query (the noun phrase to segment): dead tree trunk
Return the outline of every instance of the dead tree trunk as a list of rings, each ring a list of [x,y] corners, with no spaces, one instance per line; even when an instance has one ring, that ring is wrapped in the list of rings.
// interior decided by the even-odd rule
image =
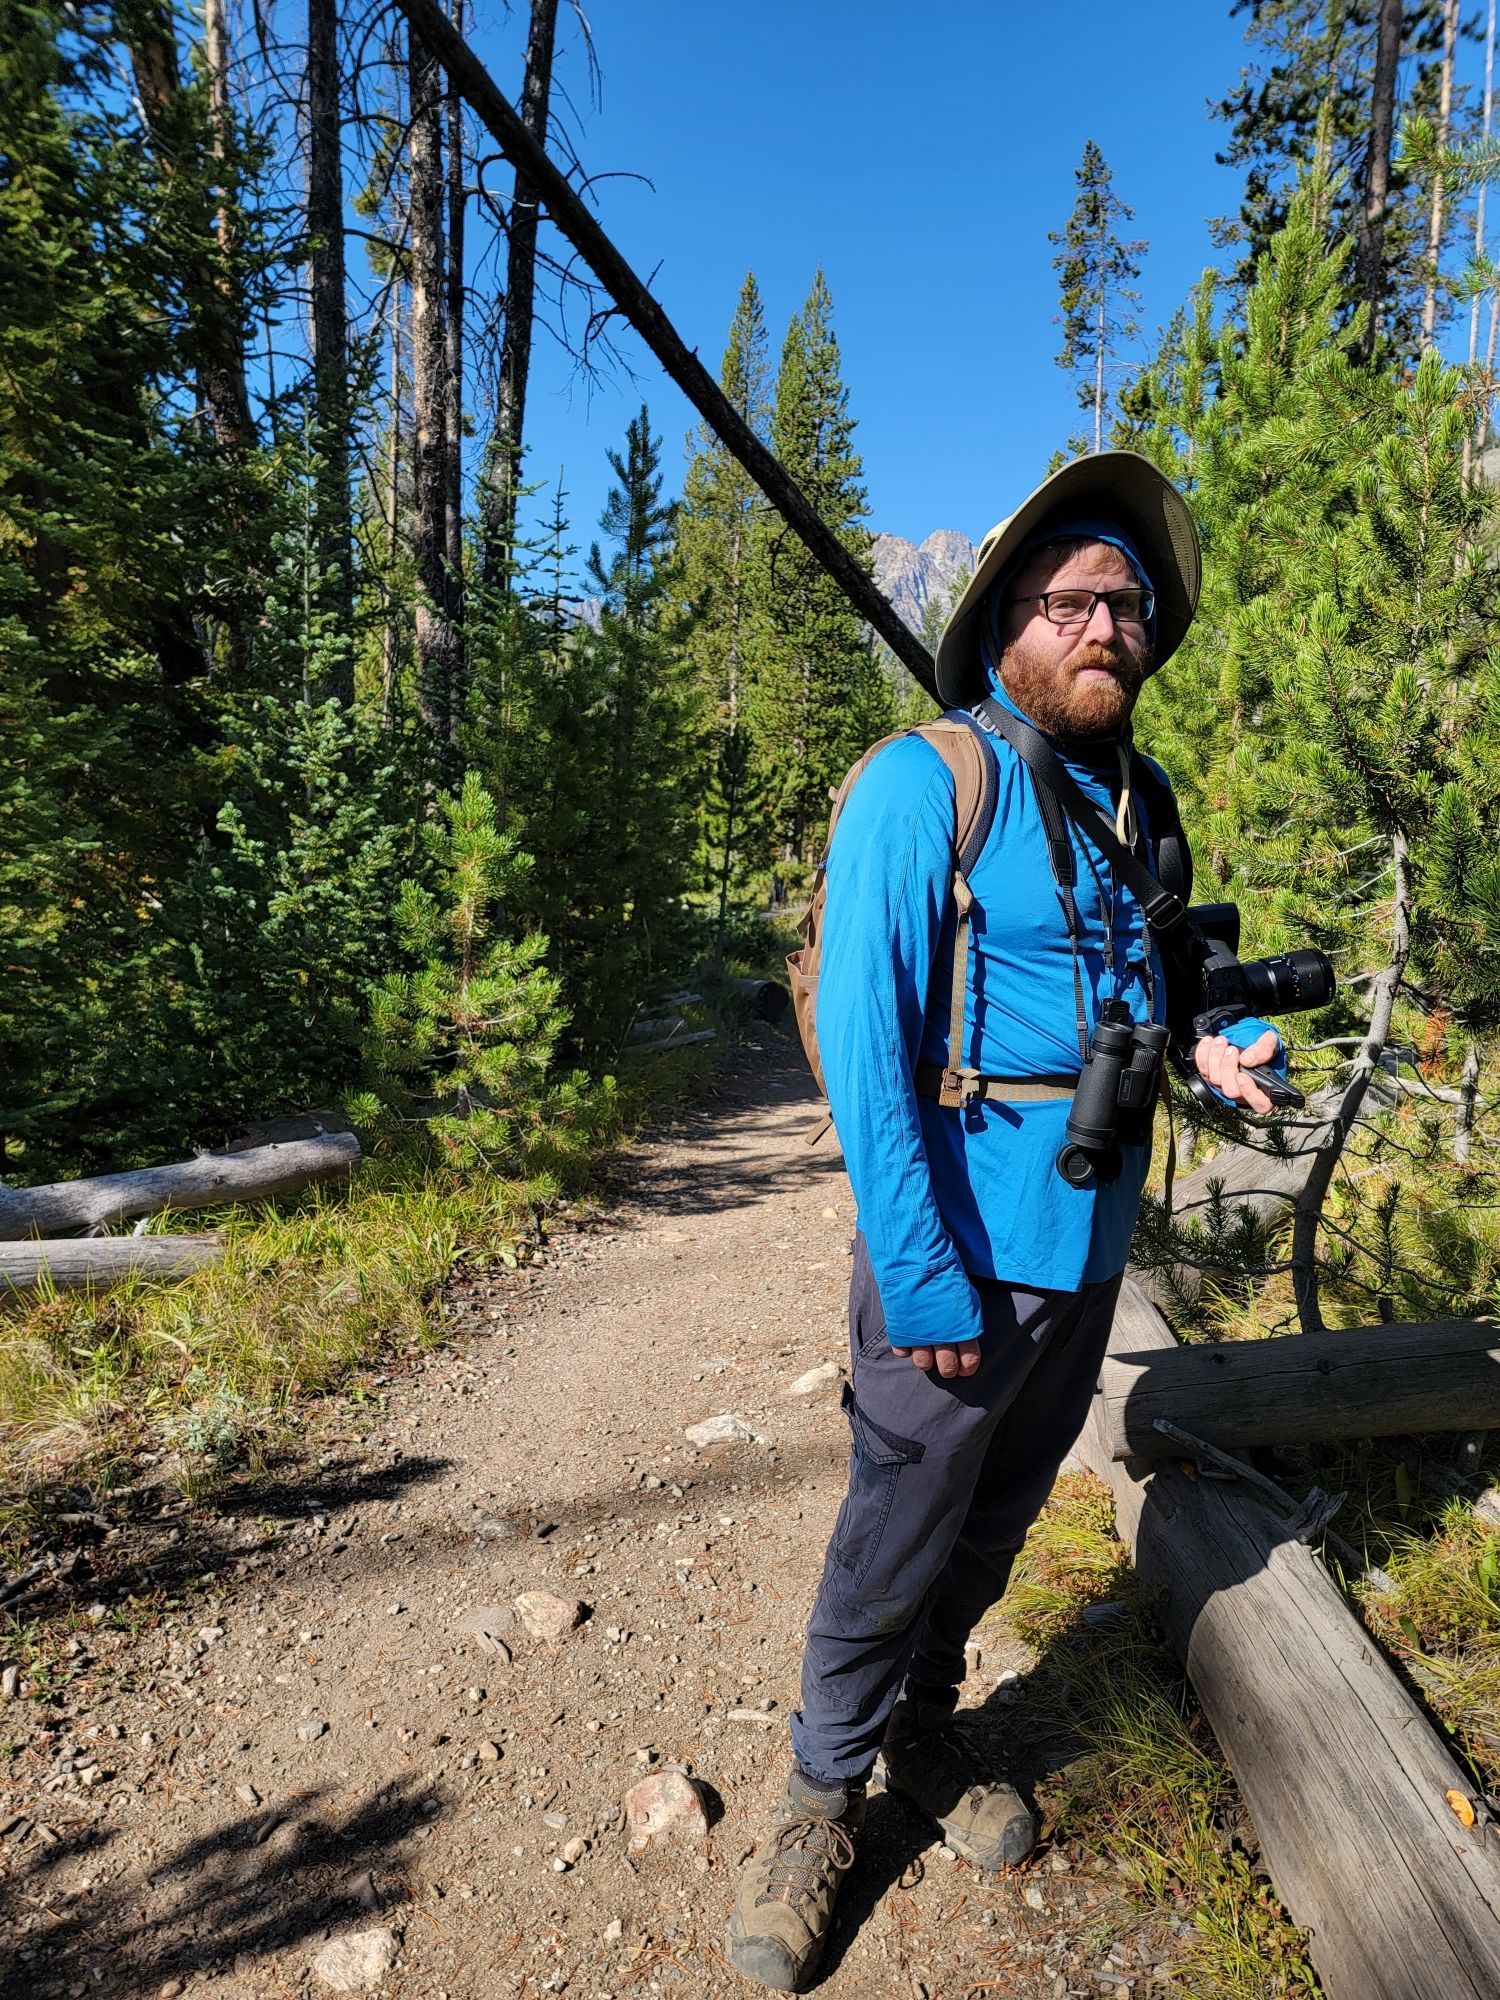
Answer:
[[[332,571],[332,582],[324,582],[325,601],[346,637],[352,633],[353,577],[346,296],[336,0],[308,0],[307,102],[308,106],[307,222],[310,254],[311,334],[316,445],[319,460],[316,483],[319,580]],[[352,649],[345,653],[337,681],[328,691],[347,704],[353,700]]]
[[[503,332],[496,396],[496,416],[488,453],[484,520],[486,582],[507,590],[513,559],[527,387],[534,322],[535,273],[540,195],[528,173],[518,164],[511,203]],[[558,0],[532,0],[520,120],[537,145],[545,149]]]
[[[1402,39],[1403,13],[1401,0],[1380,0],[1375,68],[1371,99],[1370,127],[1357,256],[1357,279],[1367,315],[1360,351],[1366,363],[1372,358],[1381,325],[1386,285],[1384,242],[1388,206],[1397,72]]]
[[[1429,210],[1427,254],[1421,315],[1421,343],[1424,353],[1434,345],[1441,254],[1445,212],[1445,182],[1441,165],[1435,167]],[[1456,46],[1459,23],[1460,0],[1444,0],[1443,15],[1444,38],[1440,82],[1440,99],[1436,135],[1438,149],[1446,148],[1450,134]]]
[[[1476,1320],[1456,1320],[1368,1327],[1267,1339],[1210,1343],[1110,1355],[1103,1365],[1097,1401],[1100,1438],[1113,1460],[1181,1456],[1181,1446],[1155,1427],[1162,1418],[1223,1449],[1436,1431],[1457,1432],[1500,1425],[1500,1328]]]
[[[222,1240],[213,1234],[200,1236],[108,1237],[21,1243],[0,1243],[0,1294],[22,1291],[100,1289],[131,1279],[173,1280],[218,1260],[223,1254]]]
[[[433,740],[447,747],[458,727],[457,700],[461,679],[458,635],[451,619],[445,526],[447,446],[447,354],[444,303],[443,184],[438,62],[415,26],[409,36],[409,190],[413,423],[411,545],[417,585],[416,628],[418,710]]]
[[[858,563],[681,338],[628,262],[613,244],[433,0],[397,0],[413,29],[434,49],[482,123],[516,167],[526,171],[546,206],[549,219],[587,262],[620,310],[686,397],[780,513],[857,612],[928,692],[935,692],[931,657]]]
[[[449,614],[457,642],[461,645],[464,619],[463,482],[463,411],[465,288],[464,238],[465,234],[465,155],[462,96],[450,79],[447,94],[447,268],[445,351],[447,376],[445,388],[444,535]],[[452,694],[450,729],[456,729],[463,715],[462,669]],[[454,27],[462,33],[464,0],[452,0]]]
[[[1162,1594],[1162,1622],[1185,1667],[1251,1812],[1276,1893],[1296,1923],[1309,1929],[1311,1956],[1329,2000],[1485,2000],[1500,1989],[1500,1862],[1482,1820],[1466,1828],[1448,1801],[1457,1798],[1472,1818],[1474,1788],[1381,1655],[1289,1518],[1279,1518],[1250,1485],[1189,1476],[1172,1466],[1150,1472],[1112,1461],[1092,1416],[1078,1450],[1114,1491],[1118,1528],[1147,1587]],[[1110,1351],[1172,1347],[1172,1335],[1134,1286],[1126,1282]]]
[[[18,1189],[0,1188],[0,1240],[10,1241],[102,1227],[127,1219],[181,1209],[225,1206],[238,1202],[266,1200],[296,1192],[316,1182],[350,1176],[360,1161],[360,1145],[352,1133],[325,1133],[317,1137],[247,1148],[236,1152],[203,1154],[187,1161],[160,1167]]]

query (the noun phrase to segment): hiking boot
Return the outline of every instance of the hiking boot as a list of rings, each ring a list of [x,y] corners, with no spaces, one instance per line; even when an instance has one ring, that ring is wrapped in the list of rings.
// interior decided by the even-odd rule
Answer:
[[[1035,1818],[1011,1784],[976,1778],[972,1754],[951,1721],[953,1701],[931,1702],[903,1699],[897,1703],[873,1775],[875,1781],[908,1797],[937,1819],[951,1848],[981,1870],[996,1871],[1025,1862],[1035,1846],[1038,1828]]]
[[[819,1786],[794,1766],[770,1831],[743,1868],[728,1931],[727,1952],[731,1965],[743,1975],[777,1991],[801,1992],[817,1971],[840,1883],[854,1860],[854,1836],[863,1824],[866,1792],[863,1783],[836,1787]]]

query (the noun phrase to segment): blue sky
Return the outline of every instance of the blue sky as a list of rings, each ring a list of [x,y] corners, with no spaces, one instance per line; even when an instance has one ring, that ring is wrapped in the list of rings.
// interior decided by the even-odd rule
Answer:
[[[820,262],[828,274],[870,499],[870,526],[918,539],[940,525],[978,535],[1031,487],[1080,421],[1069,379],[1055,364],[1057,288],[1047,230],[1061,226],[1074,198],[1073,172],[1086,137],[1099,142],[1144,239],[1143,336],[1163,324],[1213,255],[1205,218],[1234,210],[1238,177],[1214,163],[1226,133],[1206,107],[1233,84],[1248,52],[1227,0],[1159,0],[1129,10],[1102,0],[955,0],[930,8],[896,0],[758,0],[745,7],[678,0],[587,6],[603,77],[597,106],[591,99],[579,30],[563,0],[557,78],[575,105],[568,127],[590,173],[645,176],[601,181],[597,211],[604,226],[652,287],[684,338],[716,374],[732,308],[747,268],[761,281],[774,353]],[[589,387],[551,340],[538,342],[528,411],[529,477],[551,482],[562,468],[577,540],[591,538],[609,480],[604,455],[644,396],[662,435],[670,490],[678,490],[691,411],[627,327],[619,343],[634,372]],[[510,97],[518,95],[526,6],[497,22],[493,0],[479,0],[474,44]]]

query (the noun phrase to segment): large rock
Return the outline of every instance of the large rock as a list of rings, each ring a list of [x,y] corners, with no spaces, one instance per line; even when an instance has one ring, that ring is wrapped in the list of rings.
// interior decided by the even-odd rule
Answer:
[[[844,1371],[836,1361],[829,1360],[806,1371],[787,1387],[785,1392],[788,1396],[799,1397],[807,1396],[839,1381]]]
[[[514,1599],[514,1609],[522,1625],[531,1637],[539,1641],[556,1644],[581,1623],[586,1614],[586,1606],[578,1600],[565,1600],[546,1592],[524,1592]]]
[[[624,1795],[624,1806],[631,1848],[638,1851],[652,1838],[665,1835],[698,1839],[707,1835],[708,1821],[702,1798],[694,1782],[681,1772],[667,1770],[641,1779]]]
[[[397,1942],[393,1931],[383,1927],[350,1934],[330,1941],[318,1955],[314,1963],[314,1974],[326,1985],[341,1993],[363,1993],[379,1985],[395,1961]]]

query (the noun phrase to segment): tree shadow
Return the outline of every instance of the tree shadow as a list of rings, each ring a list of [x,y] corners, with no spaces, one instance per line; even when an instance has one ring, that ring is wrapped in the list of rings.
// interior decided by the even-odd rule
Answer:
[[[443,1802],[435,1790],[401,1776],[346,1810],[339,1811],[326,1794],[303,1794],[284,1816],[259,1812],[234,1818],[188,1842],[160,1863],[132,1870],[103,1890],[55,1908],[61,1897],[52,1879],[61,1866],[91,1852],[101,1856],[116,1837],[96,1829],[32,1854],[8,1877],[0,1904],[8,1930],[24,1940],[0,1986],[0,2000],[28,2000],[98,1981],[95,1969],[106,1958],[111,1994],[147,1996],[171,1979],[185,1979],[333,1932],[386,1922],[399,1929],[402,1906],[409,1900],[405,1852],[441,1814]],[[145,1882],[168,1889],[168,1907],[149,1919],[139,1913]],[[17,1933],[18,1917],[44,1911],[45,1926]]]

